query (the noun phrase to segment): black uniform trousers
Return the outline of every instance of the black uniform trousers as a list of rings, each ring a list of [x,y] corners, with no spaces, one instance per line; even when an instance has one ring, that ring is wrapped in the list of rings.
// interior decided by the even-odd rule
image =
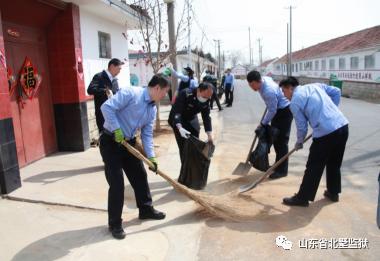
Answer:
[[[214,101],[215,101],[219,110],[223,109],[222,108],[217,94],[217,90],[214,86],[213,91],[213,93],[211,98],[210,101],[210,108],[213,109],[213,107]]]
[[[198,117],[195,117],[194,119],[190,121],[186,121],[184,120],[181,125],[184,129],[188,130],[191,134],[192,135],[198,138],[199,138],[200,128]],[[183,158],[183,150],[185,141],[185,137],[184,139],[179,132],[178,128],[171,122],[170,124],[173,129],[176,140],[179,150],[180,157],[181,163],[182,164],[184,159]]]
[[[108,219],[110,227],[116,227],[121,226],[122,220],[122,211],[124,203],[124,186],[123,169],[134,191],[137,208],[143,208],[148,206],[152,206],[152,200],[147,178],[147,174],[142,161],[138,159],[128,152],[126,148],[122,145],[114,141],[113,137],[107,134],[103,133],[100,138],[100,151],[105,167],[105,173],[106,179],[109,185],[108,196]],[[127,142],[133,146],[135,145],[136,139]]]
[[[326,176],[327,190],[333,194],[337,194],[341,192],[341,172],[340,170],[344,154],[349,132],[348,129],[348,125],[346,125],[325,136],[318,138],[314,138],[310,148],[310,151],[303,180],[301,184],[300,189],[297,195],[302,199],[313,201],[317,192],[321,177],[326,166]]]
[[[293,117],[293,116],[288,106],[282,109],[278,109],[274,117],[271,122],[271,125],[279,130],[277,137],[273,140],[273,144],[276,154],[276,162],[282,158],[282,157],[288,153],[288,145]],[[285,160],[281,165],[276,168],[275,172],[281,173],[286,175],[288,171],[288,160]]]
[[[232,86],[230,84],[226,84],[225,91],[226,102],[228,106],[232,106],[233,100],[233,93]]]

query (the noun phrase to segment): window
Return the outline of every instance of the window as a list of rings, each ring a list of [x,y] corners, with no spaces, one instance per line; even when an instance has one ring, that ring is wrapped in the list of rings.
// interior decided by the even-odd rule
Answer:
[[[296,72],[298,72],[298,62],[296,65]]]
[[[99,31],[98,33],[99,45],[99,57],[102,58],[111,58],[111,41],[110,34],[109,34],[102,32]]]
[[[369,56],[365,56],[365,69],[373,69],[375,66],[375,59],[374,55],[367,55]]]
[[[311,60],[309,63],[309,66],[310,70],[313,70],[313,64]]]
[[[334,70],[335,68],[335,60],[334,59],[330,59],[329,62],[329,70]]]
[[[300,63],[300,71],[303,71],[303,63]]]
[[[319,61],[318,60],[314,62],[315,70],[316,71],[320,70],[319,69]]]
[[[339,70],[345,70],[346,68],[346,63],[345,58],[339,58]]]
[[[323,67],[320,69],[325,70],[326,70],[326,60],[322,60],[321,66]]]
[[[292,72],[294,72],[294,68],[295,70],[294,65],[295,64],[292,64],[291,67]]]
[[[358,69],[359,67],[359,58],[357,57],[351,57],[350,60],[350,68],[353,69]]]

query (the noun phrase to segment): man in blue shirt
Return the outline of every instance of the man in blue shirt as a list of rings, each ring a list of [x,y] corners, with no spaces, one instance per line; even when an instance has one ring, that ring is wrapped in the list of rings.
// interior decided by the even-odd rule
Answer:
[[[108,198],[108,215],[109,229],[113,236],[118,239],[122,239],[126,236],[122,226],[122,211],[124,203],[124,188],[123,169],[134,191],[136,200],[136,204],[139,209],[139,219],[161,219],[165,218],[165,214],[154,209],[152,205],[152,200],[147,178],[147,174],[143,165],[142,161],[130,154],[126,148],[120,144],[126,139],[130,145],[135,146],[136,142],[135,134],[139,128],[141,131],[141,137],[144,150],[148,158],[156,166],[153,171],[157,171],[157,161],[155,157],[153,139],[153,127],[157,110],[155,103],[164,98],[170,87],[170,81],[165,77],[161,75],[154,75],[146,88],[135,87],[131,88],[123,88],[108,100],[100,107],[105,120],[103,133],[100,138],[100,152],[105,165],[105,175],[109,185]]]
[[[227,107],[231,107],[233,102],[234,81],[234,76],[235,75],[231,74],[231,69],[227,69],[226,72],[226,74],[224,82],[224,86],[226,99]]]
[[[249,85],[253,90],[259,92],[267,107],[267,112],[257,129],[264,128],[268,131],[270,122],[273,128],[278,130],[277,136],[273,138],[273,143],[276,154],[276,162],[288,153],[288,145],[292,121],[293,117],[289,107],[290,102],[283,94],[277,83],[275,83],[271,77],[262,77],[258,71],[252,71],[248,73],[247,78]],[[288,170],[288,160],[285,160],[280,166],[276,168],[275,172],[268,177],[272,179],[275,179],[287,176]]]
[[[348,121],[338,108],[341,95],[340,89],[320,83],[308,84],[300,87],[293,77],[288,78],[279,83],[285,95],[291,102],[290,108],[294,117],[297,128],[297,141],[294,149],[302,149],[302,145],[307,133],[309,124],[313,130],[313,142],[312,142],[304,176],[298,193],[291,197],[282,199],[284,204],[292,206],[308,206],[310,201],[314,201],[321,177],[326,166],[326,177],[327,189],[324,193],[324,196],[334,202],[339,201],[339,194],[341,191],[341,166],[345,150],[345,146],[348,138]]]

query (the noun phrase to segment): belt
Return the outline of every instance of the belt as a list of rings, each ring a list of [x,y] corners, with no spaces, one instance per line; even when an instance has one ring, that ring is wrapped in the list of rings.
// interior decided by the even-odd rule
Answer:
[[[103,129],[102,133],[110,137],[114,138],[114,133],[109,131],[110,130],[104,129]],[[130,139],[126,138],[124,139],[128,142],[132,142],[133,144],[136,140],[136,137],[134,137]]]

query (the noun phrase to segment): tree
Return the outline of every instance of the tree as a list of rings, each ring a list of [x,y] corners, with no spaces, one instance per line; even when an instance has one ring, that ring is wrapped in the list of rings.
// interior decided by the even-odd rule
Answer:
[[[230,61],[231,67],[235,67],[238,64],[243,62],[242,54],[240,50],[233,50],[233,52],[232,50],[228,56],[228,60]]]
[[[156,0],[138,0],[133,4],[129,6],[138,11],[139,25],[138,29],[140,36],[138,40],[141,45],[142,50],[140,50],[147,65],[151,65],[154,74],[158,73],[160,69],[164,66],[170,55],[176,55],[176,53],[170,54],[167,33],[167,17],[165,5],[162,1]],[[177,25],[176,34],[176,41],[178,40],[178,36],[184,32],[183,23],[184,25],[185,3],[181,12],[181,16]],[[160,116],[159,112],[160,107],[158,102],[157,109],[156,130],[160,130]]]

